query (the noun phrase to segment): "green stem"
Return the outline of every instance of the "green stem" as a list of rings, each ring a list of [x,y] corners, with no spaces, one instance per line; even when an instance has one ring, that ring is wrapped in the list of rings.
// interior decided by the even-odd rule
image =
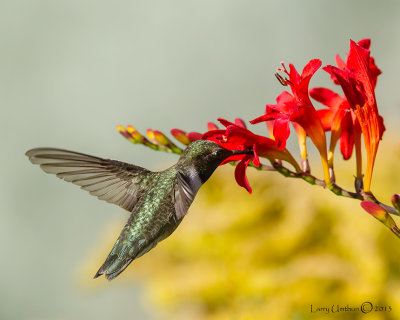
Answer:
[[[358,192],[352,192],[344,189],[332,182],[326,185],[325,181],[317,178],[309,173],[301,172],[300,173],[294,172],[280,164],[275,162],[272,167],[270,166],[260,165],[266,168],[267,171],[275,171],[281,174],[286,177],[293,178],[297,178],[302,179],[309,183],[313,185],[318,185],[324,188],[327,188],[336,195],[358,200],[362,201],[366,200],[375,202],[389,213],[395,215],[400,216],[396,209],[381,202],[376,199],[372,192],[365,192],[362,190]]]

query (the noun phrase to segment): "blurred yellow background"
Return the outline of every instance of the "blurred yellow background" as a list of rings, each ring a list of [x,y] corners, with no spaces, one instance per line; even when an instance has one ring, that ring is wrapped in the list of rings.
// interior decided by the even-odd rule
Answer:
[[[266,103],[273,103],[283,88],[273,76],[280,61],[293,62],[299,70],[312,58],[320,58],[324,65],[333,63],[337,52],[344,58],[351,38],[357,40],[367,37],[372,38],[372,54],[383,73],[378,80],[376,96],[387,129],[378,157],[372,188],[384,202],[400,188],[397,178],[399,105],[398,84],[400,48],[400,2],[396,0],[314,1],[180,1],[2,0],[0,4],[0,64],[0,134],[2,153],[0,172],[0,252],[1,256],[0,319],[20,320],[147,319],[183,318],[268,319],[318,319],[325,315],[309,312],[310,304],[323,307],[325,303],[359,304],[367,299],[374,303],[393,305],[392,313],[370,313],[366,318],[399,318],[398,289],[398,239],[360,209],[357,202],[340,198],[300,181],[288,180],[270,173],[251,173],[254,194],[250,195],[235,185],[232,167],[221,168],[200,193],[189,214],[176,233],[138,261],[113,282],[91,279],[105,257],[129,215],[121,209],[91,197],[77,187],[47,175],[29,163],[24,154],[30,148],[44,146],[59,147],[129,162],[155,170],[164,169],[176,161],[176,157],[129,144],[115,129],[116,125],[132,124],[143,133],[147,128],[158,129],[166,133],[173,127],[203,132],[206,123],[218,117],[252,119],[262,114]],[[328,75],[320,70],[312,80],[311,86],[331,85]],[[339,178],[350,188],[353,162]],[[266,134],[265,125],[253,126],[255,133]],[[291,140],[288,148],[297,156],[297,145]],[[314,173],[319,171],[319,159],[313,159]],[[358,314],[343,313],[342,317],[362,317]]]

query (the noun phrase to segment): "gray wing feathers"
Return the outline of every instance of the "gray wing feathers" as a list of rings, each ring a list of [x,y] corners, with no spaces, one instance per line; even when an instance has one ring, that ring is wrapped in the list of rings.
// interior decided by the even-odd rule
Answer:
[[[178,220],[182,219],[187,213],[189,208],[202,184],[200,179],[196,173],[191,174],[185,174],[179,171],[178,170],[177,179],[177,184],[175,192],[175,206],[176,216]]]
[[[105,201],[116,204],[125,209],[131,212],[140,195],[141,185],[147,180],[151,173],[149,170],[137,166],[114,160],[105,159],[76,152],[61,149],[51,148],[38,148],[27,151],[26,154],[32,163],[40,165],[41,169],[47,173],[54,174],[58,177],[66,181],[74,183],[98,198]]]

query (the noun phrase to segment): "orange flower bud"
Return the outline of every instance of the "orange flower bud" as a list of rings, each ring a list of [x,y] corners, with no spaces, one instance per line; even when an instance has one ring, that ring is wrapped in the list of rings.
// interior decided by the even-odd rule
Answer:
[[[172,144],[170,140],[161,132],[157,130],[153,131],[154,140],[158,143],[164,146],[168,146]]]
[[[187,136],[185,131],[178,129],[172,129],[171,132],[172,136],[177,140],[183,144],[186,145],[190,144],[190,142],[191,142]]]
[[[375,218],[381,222],[395,234],[396,234],[396,236],[400,237],[400,230],[397,226],[395,222],[388,212],[376,203],[369,201],[362,201],[361,204],[362,208],[370,214]]]

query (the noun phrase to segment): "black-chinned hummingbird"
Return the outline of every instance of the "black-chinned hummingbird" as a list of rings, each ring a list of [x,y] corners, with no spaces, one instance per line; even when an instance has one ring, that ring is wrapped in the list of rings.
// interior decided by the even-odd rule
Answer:
[[[94,278],[104,274],[107,279],[111,280],[118,276],[132,261],[146,253],[171,234],[177,227],[185,216],[199,189],[209,178],[215,170],[224,160],[233,155],[244,154],[252,154],[253,150],[229,150],[211,141],[199,140],[192,143],[184,150],[176,164],[161,172],[153,172],[141,167],[115,160],[105,159],[81,153],[55,148],[36,148],[25,152],[32,164],[39,164],[43,171],[53,174],[66,181],[74,183],[98,198],[118,205],[132,213],[106,260],[97,272]]]

